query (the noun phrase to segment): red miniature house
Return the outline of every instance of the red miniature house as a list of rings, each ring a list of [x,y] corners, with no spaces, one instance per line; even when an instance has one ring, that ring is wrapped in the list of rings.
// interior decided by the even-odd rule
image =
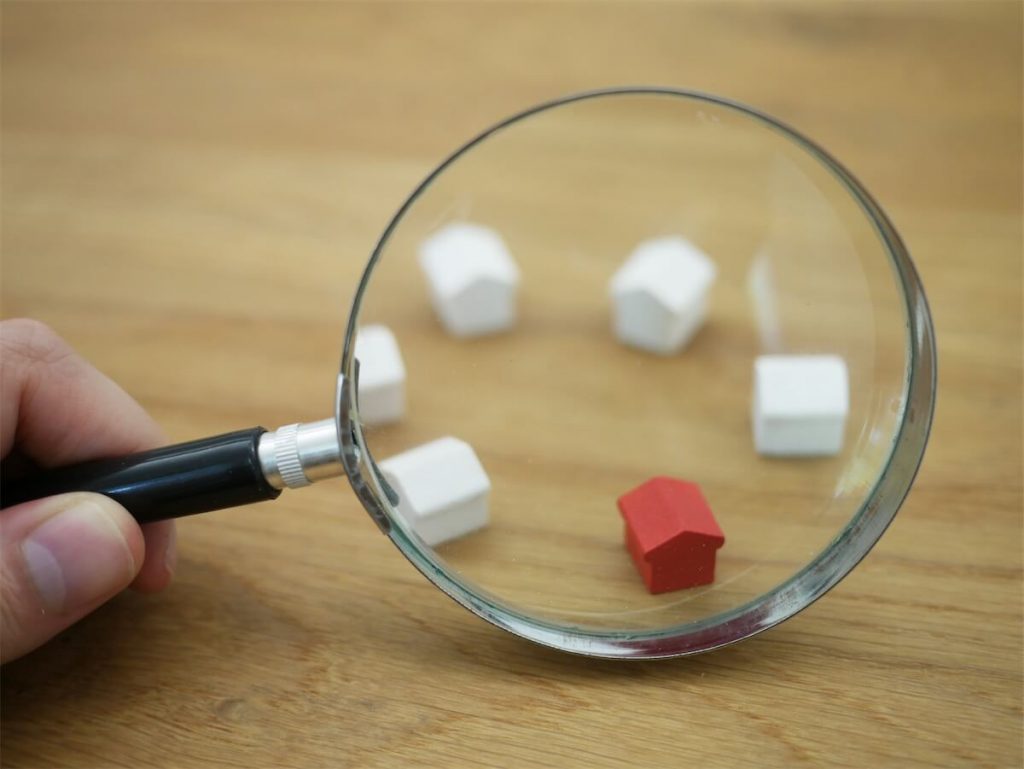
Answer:
[[[626,545],[649,591],[654,594],[713,583],[717,550],[724,544],[725,538],[697,484],[666,477],[655,477],[619,498],[618,506],[625,523],[625,537]]]

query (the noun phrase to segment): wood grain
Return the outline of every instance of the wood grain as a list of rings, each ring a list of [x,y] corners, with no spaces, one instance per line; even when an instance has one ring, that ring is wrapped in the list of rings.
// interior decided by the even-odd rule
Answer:
[[[441,156],[497,118],[564,92],[618,83],[664,83],[719,93],[754,104],[803,130],[851,168],[888,210],[915,257],[929,294],[939,339],[940,393],[932,441],[916,486],[890,530],[867,559],[824,600],[760,638],[702,657],[674,662],[619,664],[569,657],[506,636],[450,603],[400,558],[340,481],[285,495],[276,503],[181,521],[179,574],[172,589],[156,598],[126,594],[47,646],[2,670],[2,761],[9,766],[874,766],[1020,766],[1022,762],[1021,131],[1021,6],[1016,3],[528,3],[76,4],[7,2],[2,30],[2,314],[42,318],[137,397],[177,441],[262,422],[267,426],[327,416],[347,305],[366,256],[395,207]],[[565,435],[579,440],[611,425],[566,406],[547,413],[559,426],[541,441],[523,423],[526,400],[463,422],[497,479],[531,510],[621,490],[663,446],[637,439],[623,462],[610,461],[601,446],[566,461]],[[727,262],[720,312],[693,349],[731,382],[714,393],[722,418],[693,421],[710,457],[738,455],[747,426],[731,405],[748,390],[740,376],[755,345]],[[523,328],[540,340],[517,375],[527,380],[572,352],[603,360],[606,319],[579,294],[563,304],[539,289]],[[427,307],[406,288],[379,311],[399,327],[411,370],[463,376],[462,393],[475,405],[474,380],[505,359],[496,347],[464,376],[457,352],[438,343]],[[377,435],[383,450],[430,438],[460,413],[431,387],[412,393],[427,404],[402,430]],[[747,469],[774,500],[817,498],[815,475],[835,484],[835,466],[759,472]],[[709,482],[739,524],[768,538],[773,532],[748,510],[755,497],[708,463]],[[590,393],[612,404],[641,363],[618,350],[618,363]],[[672,395],[667,379],[633,415],[649,438]],[[755,239],[740,226],[714,235],[719,253],[742,252]],[[783,521],[805,548],[828,534],[807,516]],[[583,551],[617,556],[617,526],[600,531]],[[520,570],[490,577],[535,596],[532,577]],[[470,569],[487,567],[467,544],[447,554]],[[733,553],[736,566],[765,560],[740,538]],[[758,573],[769,581],[791,569],[796,550]],[[575,384],[548,388],[546,402],[572,404]],[[536,242],[558,237],[547,218],[534,215]],[[637,588],[626,568],[606,596]],[[604,267],[586,266],[578,279],[601,285]],[[575,598],[594,598],[594,591],[578,581]]]

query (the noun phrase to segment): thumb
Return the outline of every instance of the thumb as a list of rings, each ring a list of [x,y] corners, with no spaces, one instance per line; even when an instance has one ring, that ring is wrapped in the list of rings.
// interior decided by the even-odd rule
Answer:
[[[29,502],[0,511],[0,661],[5,662],[27,653],[67,627],[129,585],[141,567],[144,557],[144,540],[139,526],[121,506],[109,498],[96,494],[74,493]]]

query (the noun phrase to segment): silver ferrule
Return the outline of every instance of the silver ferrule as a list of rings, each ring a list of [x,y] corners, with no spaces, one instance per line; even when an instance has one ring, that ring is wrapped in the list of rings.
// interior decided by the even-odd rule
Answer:
[[[344,468],[341,461],[336,422],[331,418],[312,423],[288,425],[265,433],[261,436],[258,448],[259,459],[264,476],[271,486],[278,489],[303,487],[322,479],[344,475]]]

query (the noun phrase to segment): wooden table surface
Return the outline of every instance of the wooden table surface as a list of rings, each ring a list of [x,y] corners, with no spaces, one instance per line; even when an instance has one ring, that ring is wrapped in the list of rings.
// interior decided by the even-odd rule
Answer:
[[[182,520],[177,582],[159,597],[125,594],[41,650],[4,668],[2,676],[2,761],[9,766],[823,766],[1020,766],[1022,762],[1021,131],[1022,13],[1020,3],[368,3],[3,3],[2,315],[37,317],[49,323],[144,404],[175,440],[327,416],[352,283],[393,209],[441,156],[492,121],[542,99],[601,85],[654,82],[720,93],[755,105],[802,129],[844,161],[878,198],[906,239],[928,291],[939,337],[940,383],[935,426],[920,477],[894,524],[868,558],[826,598],[767,634],[709,655],[677,661],[616,663],[572,657],[507,636],[457,607],[404,562],[340,481],[286,494],[275,503]]]

